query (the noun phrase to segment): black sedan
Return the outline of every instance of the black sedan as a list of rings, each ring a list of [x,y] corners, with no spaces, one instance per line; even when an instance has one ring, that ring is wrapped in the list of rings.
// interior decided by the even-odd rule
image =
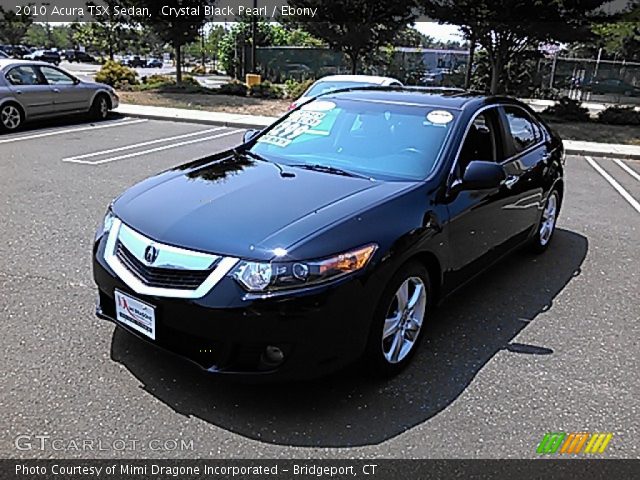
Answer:
[[[542,253],[550,244],[563,196],[563,142],[524,104],[509,98],[475,96],[453,92],[436,94],[414,88],[358,88],[325,94],[298,107],[261,132],[247,132],[242,146],[173,168],[132,187],[112,203],[94,241],[94,276],[99,292],[97,314],[148,341],[194,361],[209,372],[278,379],[317,376],[361,359],[377,375],[395,374],[410,361],[429,325],[432,309],[449,294],[513,250],[524,246]]]

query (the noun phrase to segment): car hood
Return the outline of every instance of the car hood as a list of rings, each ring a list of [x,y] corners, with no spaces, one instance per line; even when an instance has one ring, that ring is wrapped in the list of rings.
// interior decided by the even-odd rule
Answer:
[[[254,160],[236,153],[227,153],[182,166],[146,180],[131,188],[115,201],[113,207],[114,213],[126,224],[145,235],[159,242],[212,253],[262,260],[273,258],[274,248],[287,248],[341,220],[347,219],[407,188],[414,183],[376,181],[307,170]]]

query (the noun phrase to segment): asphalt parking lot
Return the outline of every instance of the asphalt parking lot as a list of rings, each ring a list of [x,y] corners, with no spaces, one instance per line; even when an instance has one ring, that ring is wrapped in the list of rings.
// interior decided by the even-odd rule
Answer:
[[[543,257],[518,252],[448,300],[432,317],[425,341],[411,366],[393,381],[376,382],[353,371],[308,383],[255,386],[226,382],[202,374],[187,362],[157,350],[94,316],[95,291],[90,270],[92,238],[110,200],[130,185],[154,173],[238,143],[243,132],[229,128],[115,117],[95,125],[78,120],[36,126],[0,138],[0,317],[3,326],[0,407],[0,457],[115,458],[153,457],[296,458],[378,457],[393,458],[531,458],[546,432],[614,432],[606,457],[637,458],[640,454],[640,322],[639,291],[640,201],[640,162],[578,157],[567,158],[565,200],[554,242]],[[35,436],[48,437],[43,448]],[[101,441],[88,449],[86,440]]]

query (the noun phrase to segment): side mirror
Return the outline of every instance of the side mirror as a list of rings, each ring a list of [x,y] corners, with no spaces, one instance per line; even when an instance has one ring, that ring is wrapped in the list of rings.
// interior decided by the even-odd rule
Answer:
[[[506,178],[505,172],[502,166],[494,162],[488,161],[474,160],[469,163],[464,173],[458,189],[461,190],[478,190],[495,188],[499,187]]]
[[[243,138],[243,143],[247,143],[254,139],[260,132],[260,130],[254,129],[249,129],[244,133]]]
[[[80,84],[81,82],[78,78],[74,77],[73,80],[73,84],[76,85]]]

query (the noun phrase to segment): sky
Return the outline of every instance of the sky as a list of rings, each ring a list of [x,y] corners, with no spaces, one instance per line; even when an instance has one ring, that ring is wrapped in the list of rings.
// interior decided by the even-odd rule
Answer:
[[[417,30],[424,34],[434,38],[437,41],[447,41],[451,40],[456,41],[462,41],[463,39],[462,35],[457,26],[439,24],[435,22],[417,22],[415,26]]]

